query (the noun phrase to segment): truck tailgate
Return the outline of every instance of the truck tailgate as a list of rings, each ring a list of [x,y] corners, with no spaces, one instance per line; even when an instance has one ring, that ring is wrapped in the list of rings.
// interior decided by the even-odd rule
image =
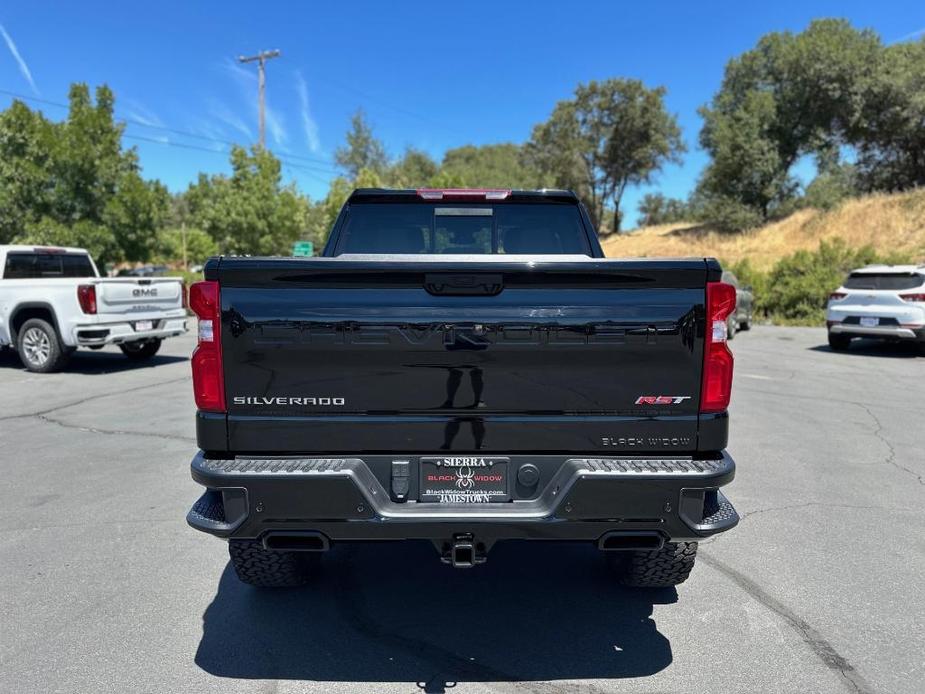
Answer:
[[[223,354],[229,449],[235,451],[539,451],[696,451],[704,332],[704,289],[711,268],[703,259],[662,261],[558,260],[520,262],[503,257],[497,260],[452,261],[323,259],[301,260],[223,259],[216,272],[221,285]]]
[[[97,302],[99,314],[133,314],[154,312],[182,308],[182,281],[175,278],[113,278],[100,280],[97,284]]]

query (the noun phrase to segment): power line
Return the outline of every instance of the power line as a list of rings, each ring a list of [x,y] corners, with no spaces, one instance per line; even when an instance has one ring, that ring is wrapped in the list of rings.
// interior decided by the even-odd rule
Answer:
[[[162,140],[136,135],[126,135],[124,137],[129,139],[149,142],[154,144],[210,153],[215,154],[228,154],[226,152],[199,146]],[[282,158],[278,157],[282,165],[289,169],[299,171],[308,177],[325,185],[329,184],[329,180],[324,178],[316,173],[321,170],[294,163]]]
[[[139,135],[122,134],[127,139],[142,141],[160,145],[173,147],[216,154],[228,154],[227,151],[193,145],[186,143],[174,142],[161,139],[147,137]],[[320,167],[315,167],[303,164],[294,163],[284,157],[280,157],[274,154],[275,157],[288,166],[306,172],[328,173],[329,171]],[[329,181],[316,177],[326,183]]]
[[[165,126],[157,125],[118,115],[119,119],[136,126],[170,133],[204,141],[232,147],[238,144],[227,140],[223,140]],[[25,95],[6,90],[0,89],[0,93],[15,98],[34,102],[65,109],[69,109],[70,105]],[[292,154],[285,155],[291,159],[301,160],[312,163],[331,164],[333,160]],[[339,173],[338,169],[331,167],[327,170],[332,173]],[[150,141],[163,144],[161,140],[151,139]],[[203,151],[216,151],[203,148]]]
[[[294,165],[287,162],[283,162],[283,166],[284,166],[292,172],[293,169],[299,170],[305,175],[312,179],[321,183],[325,185],[329,185],[329,181],[314,173],[312,173],[306,169]]]

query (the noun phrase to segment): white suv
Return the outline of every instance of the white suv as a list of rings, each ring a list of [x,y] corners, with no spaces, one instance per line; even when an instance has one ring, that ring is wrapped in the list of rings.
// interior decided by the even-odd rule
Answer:
[[[866,337],[917,341],[920,351],[925,355],[925,266],[899,265],[894,266],[872,265],[851,272],[842,285],[829,296],[826,314],[829,346],[834,350],[846,350],[853,337]]]

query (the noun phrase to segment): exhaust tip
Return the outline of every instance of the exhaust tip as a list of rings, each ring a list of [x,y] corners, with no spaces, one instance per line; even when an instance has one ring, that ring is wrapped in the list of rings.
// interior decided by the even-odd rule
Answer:
[[[263,545],[266,550],[284,551],[324,552],[330,550],[330,541],[323,533],[291,531],[293,532],[275,532],[267,533],[263,538]]]
[[[664,544],[664,537],[658,532],[640,532],[612,531],[602,535],[598,542],[598,549],[605,551],[653,551],[661,549]]]

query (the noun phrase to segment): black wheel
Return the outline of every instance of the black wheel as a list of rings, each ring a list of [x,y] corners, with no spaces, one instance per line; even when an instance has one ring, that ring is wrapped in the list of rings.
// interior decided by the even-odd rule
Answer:
[[[845,351],[849,349],[851,337],[843,334],[834,334],[830,332],[828,334],[828,344],[833,351]]]
[[[727,339],[732,340],[735,335],[737,330],[738,322],[734,314],[727,319]]]
[[[745,320],[742,321],[739,326],[739,330],[743,331],[747,331],[751,328],[752,316],[750,312],[746,316]]]
[[[259,540],[230,540],[228,544],[231,562],[239,579],[246,584],[261,587],[289,587],[303,585],[309,580],[320,559],[318,553],[304,552],[271,551],[265,549]]]
[[[158,339],[150,339],[121,343],[119,346],[122,352],[129,358],[135,360],[142,360],[151,358],[157,353],[161,345],[162,340]]]
[[[682,542],[680,543],[665,543],[662,549],[654,551],[633,551],[626,554],[618,566],[620,584],[632,587],[664,588],[678,585],[687,580],[694,566],[698,546],[696,542]]]
[[[22,363],[31,372],[48,373],[61,369],[67,362],[72,351],[67,350],[62,344],[55,328],[45,320],[34,318],[26,321],[19,329],[17,340],[17,350]]]

